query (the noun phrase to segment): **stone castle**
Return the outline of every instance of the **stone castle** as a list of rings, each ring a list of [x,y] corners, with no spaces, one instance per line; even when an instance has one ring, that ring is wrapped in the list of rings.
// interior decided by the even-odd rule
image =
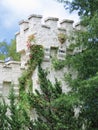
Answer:
[[[60,22],[58,22],[59,20],[58,18],[50,17],[45,19],[43,23],[45,24],[42,24],[42,16],[40,15],[30,15],[27,20],[21,20],[23,21],[19,22],[20,30],[17,34],[16,32],[16,44],[17,52],[21,54],[21,60],[20,62],[14,61],[7,61],[9,62],[0,61],[0,95],[2,95],[5,97],[7,97],[9,92],[9,87],[11,83],[14,83],[14,86],[15,94],[18,94],[18,79],[21,75],[21,74],[25,68],[26,69],[28,57],[29,53],[27,47],[27,42],[28,36],[32,35],[32,33],[35,37],[36,41],[31,43],[33,44],[42,45],[44,48],[44,53],[45,55],[43,60],[42,67],[46,69],[50,72],[49,77],[49,78],[53,83],[56,76],[59,80],[62,80],[63,76],[64,73],[67,72],[67,69],[65,68],[59,71],[55,71],[52,66],[51,63],[51,61],[52,57],[56,57],[62,61],[63,59],[64,61],[64,57],[66,54],[66,49],[69,44],[70,44],[68,39],[64,37],[60,37],[62,38],[60,39],[59,35],[62,34],[68,37],[74,30],[75,29],[76,29],[80,30],[81,28],[80,24],[77,24],[74,29],[73,26],[73,22],[75,21],[65,19]],[[32,76],[33,84],[33,90],[34,92],[35,88],[40,89],[39,86],[37,72],[37,68],[36,68]],[[62,88],[65,93],[68,89],[66,85],[62,83]]]

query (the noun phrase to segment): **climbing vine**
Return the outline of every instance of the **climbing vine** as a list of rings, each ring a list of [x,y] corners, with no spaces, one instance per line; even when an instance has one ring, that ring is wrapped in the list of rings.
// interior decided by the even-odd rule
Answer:
[[[28,93],[31,93],[32,91],[32,75],[37,66],[38,65],[42,63],[44,55],[43,47],[42,45],[38,45],[34,44],[32,45],[29,41],[29,44],[27,44],[27,47],[30,53],[29,55],[29,59],[27,65],[28,63],[28,68],[25,70],[24,71],[22,74],[22,75],[19,79],[19,93],[20,105],[24,107],[25,109],[29,110],[30,106],[30,104],[28,98]]]

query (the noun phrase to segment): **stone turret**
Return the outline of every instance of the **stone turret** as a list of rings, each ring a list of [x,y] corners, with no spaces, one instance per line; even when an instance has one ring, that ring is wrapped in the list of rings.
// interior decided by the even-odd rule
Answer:
[[[24,33],[25,29],[27,29],[29,27],[28,24],[30,22],[23,20],[22,19],[19,23],[20,27],[20,33]]]
[[[71,20],[64,19],[64,21],[63,19],[60,23],[60,26],[68,31],[71,31],[73,28],[73,22],[75,21]]]
[[[34,29],[38,29],[41,25],[41,23],[42,15],[33,15],[35,14],[31,15],[28,17],[29,25],[30,30],[33,31]]]
[[[52,29],[56,29],[57,27],[57,23],[59,19],[57,19],[59,18],[49,17],[45,19],[45,24],[47,25]]]
[[[60,43],[60,41],[58,37],[59,34],[63,34],[66,35],[70,33],[68,32],[73,30],[73,21],[71,20],[65,20],[65,19],[60,22],[60,26],[58,29],[58,24],[59,20],[58,18],[50,17],[49,17],[44,20],[44,24],[43,26],[41,21],[42,19],[42,15],[38,15],[32,14],[34,15],[30,15],[26,21],[24,20],[23,20],[19,23],[20,27],[20,32],[16,34],[17,49],[18,50],[16,51],[21,53],[21,57],[22,61],[21,60],[22,64],[24,60],[25,59],[27,58],[23,55],[26,55],[27,51],[26,53],[26,47],[27,41],[29,36],[33,34],[34,36],[35,34],[36,44],[42,44],[46,51],[48,47],[49,52],[47,53],[48,57],[49,60],[49,58],[51,54],[50,54],[53,50],[53,48],[59,48],[64,47],[61,49],[65,50],[60,52],[61,53],[63,53],[66,49],[67,40],[66,40],[62,43],[64,44]],[[62,56],[62,54],[59,55]],[[33,42],[32,44],[34,44]]]
[[[75,26],[76,31],[77,30],[81,30],[85,31],[87,29],[82,25],[81,24],[79,21]]]

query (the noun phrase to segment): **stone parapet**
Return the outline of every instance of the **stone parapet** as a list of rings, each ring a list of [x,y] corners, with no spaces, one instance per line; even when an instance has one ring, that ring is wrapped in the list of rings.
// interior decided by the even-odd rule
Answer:
[[[24,33],[24,31],[27,27],[28,29],[28,23],[30,23],[26,20],[22,20],[19,22],[20,28],[20,33]]]
[[[26,43],[28,39],[28,36],[34,34],[36,39],[36,43],[39,44],[40,44],[46,47],[57,46],[61,45],[60,44],[58,40],[58,33],[62,32],[63,33],[67,33],[68,30],[72,30],[73,28],[73,21],[71,20],[62,20],[62,22],[59,22],[59,19],[58,18],[50,17],[46,18],[43,23],[45,24],[43,26],[42,21],[42,15],[37,15],[33,14],[29,16],[27,20],[23,20],[19,23],[20,27],[20,29],[19,33],[16,34],[17,50],[17,52],[21,52],[26,50]],[[58,23],[60,23],[60,26],[58,29]]]
[[[60,26],[65,29],[68,30],[68,31],[73,29],[73,25],[74,21],[72,20],[65,19],[60,22]]]
[[[45,24],[49,26],[50,27],[52,28],[50,29],[56,29],[57,28],[57,24],[59,23],[57,23],[59,19],[57,18],[51,17],[49,17],[44,20]]]

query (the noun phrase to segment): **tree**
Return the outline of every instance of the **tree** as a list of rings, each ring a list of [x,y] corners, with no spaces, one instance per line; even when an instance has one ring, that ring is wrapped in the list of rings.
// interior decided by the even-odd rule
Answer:
[[[97,130],[98,128],[98,123],[97,125],[98,119],[98,92],[97,94],[98,86],[98,59],[97,61],[98,54],[97,49],[98,51],[98,10],[97,6],[98,4],[98,0],[92,1],[94,0],[86,0],[88,1],[81,0],[83,1],[77,0],[70,1],[72,2],[65,1],[65,6],[71,12],[76,11],[74,10],[78,11],[79,16],[83,17],[82,18],[82,23],[85,25],[86,31],[79,31],[75,32],[74,37],[74,44],[69,46],[69,50],[70,48],[72,49],[73,47],[73,52],[76,48],[80,49],[80,52],[76,53],[73,55],[68,54],[66,58],[66,62],[69,68],[69,75],[65,76],[66,81],[69,83],[69,87],[71,87],[71,92],[75,94],[78,98],[80,102],[81,106],[80,111],[79,118],[84,125],[85,123],[85,129],[87,130],[91,129],[92,130]],[[70,72],[70,70],[75,70],[77,73],[77,77],[74,79],[73,80],[74,73]],[[63,0],[59,2],[64,2],[64,0]]]
[[[6,42],[5,41],[0,43],[0,59],[3,60],[8,57],[10,57],[14,60],[19,61],[20,60],[20,56],[16,51],[16,40],[15,39],[11,40],[11,43],[9,44]]]
[[[9,109],[10,115],[8,115],[9,130],[22,130],[27,128],[29,123],[27,122],[29,122],[29,118],[25,110],[20,107],[22,106],[19,106],[19,102],[16,96],[15,95],[13,85],[12,85],[10,90],[9,97],[10,104],[9,105]]]
[[[10,58],[11,56],[13,60],[19,61],[20,59],[20,54],[16,52],[16,40],[14,39],[10,41],[12,42],[9,44],[9,48],[8,55]]]
[[[69,67],[71,63],[71,67],[69,68],[72,68],[78,72],[77,77],[76,79],[72,79],[71,75],[70,78],[67,77],[67,82],[68,80],[69,85],[72,89],[72,92],[78,95],[77,97],[78,97],[81,103],[80,116],[82,118],[82,122],[85,124],[86,130],[93,129],[91,130],[95,130],[98,129],[98,123],[97,125],[98,119],[98,92],[97,94],[98,86],[98,74],[97,76],[98,70],[98,59],[97,61],[98,54],[97,49],[98,51],[98,15],[95,9],[95,12],[89,22],[85,32],[81,31],[76,32],[75,40],[75,44],[73,46],[73,51],[77,46],[77,48],[81,48],[82,46],[82,50],[80,52],[73,55],[67,55],[66,59]]]
[[[8,46],[6,42],[4,41],[5,42],[1,42],[0,45],[0,59],[3,60],[5,59],[8,54]]]
[[[78,121],[74,115],[74,106],[75,106],[77,102],[75,97],[71,95],[69,97],[68,95],[63,93],[62,90],[61,86],[59,82],[60,81],[55,80],[55,84],[53,85],[47,77],[47,72],[45,72],[39,65],[38,71],[39,69],[39,74],[40,90],[41,88],[40,93],[37,89],[36,92],[36,94],[32,94],[30,98],[30,102],[31,102],[33,109],[34,107],[37,114],[37,120],[35,119],[33,123],[32,130],[34,129],[35,130],[61,130],[61,129],[63,130],[68,129],[66,130],[76,129],[78,126],[76,122]]]
[[[71,0],[73,1],[67,0],[58,0],[56,1],[65,3],[65,8],[70,10],[70,12],[72,12],[76,10],[77,12],[78,10],[78,15],[81,16],[88,16],[93,17],[96,11],[97,13],[98,9],[98,6],[97,8],[98,2],[98,0],[93,0],[95,1],[91,0]]]
[[[4,100],[3,99],[0,103],[0,129],[4,130],[8,130],[8,126],[7,117],[7,108],[8,108]]]

